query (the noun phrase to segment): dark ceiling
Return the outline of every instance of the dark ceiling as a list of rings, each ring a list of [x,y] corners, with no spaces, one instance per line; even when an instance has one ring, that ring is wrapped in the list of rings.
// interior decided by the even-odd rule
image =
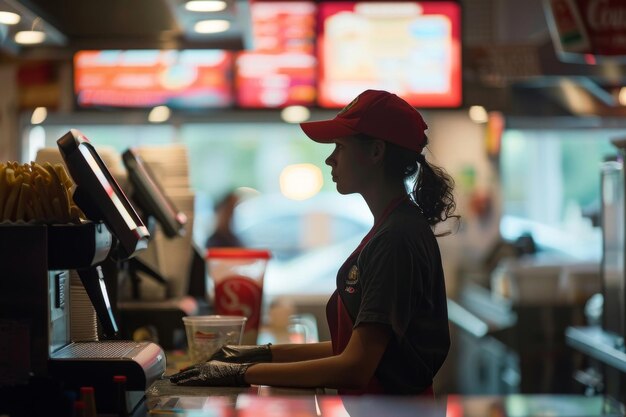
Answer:
[[[225,17],[235,23],[230,30],[222,34],[211,34],[200,37],[191,35],[192,19],[199,19],[183,9],[183,0],[19,0],[20,3],[40,16],[67,37],[65,48],[72,50],[85,49],[103,49],[198,48],[241,49],[245,47],[249,18],[248,0],[227,0],[228,6],[226,10],[211,15],[216,18]]]
[[[177,29],[176,22],[170,11],[162,0],[109,0],[103,1],[69,0],[21,0],[22,3],[40,11],[41,15],[69,38],[78,40],[101,37],[125,39],[131,36],[149,40],[162,31],[172,31]]]

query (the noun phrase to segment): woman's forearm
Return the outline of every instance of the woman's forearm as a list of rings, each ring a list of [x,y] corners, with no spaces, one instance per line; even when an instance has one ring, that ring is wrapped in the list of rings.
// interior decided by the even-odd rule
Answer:
[[[265,385],[289,387],[315,388],[319,387],[334,388],[361,388],[362,383],[369,380],[370,375],[360,375],[360,371],[356,364],[347,362],[341,355],[319,359],[285,363],[260,363],[252,365],[245,374],[246,383],[257,385]]]
[[[279,344],[271,346],[272,357],[272,361],[277,363],[294,362],[325,358],[333,355],[331,342],[321,342],[319,343],[295,344]]]
[[[306,345],[282,345],[272,346],[274,362],[284,359],[288,357],[292,359],[289,363],[260,363],[250,366],[245,373],[245,379],[249,384],[299,387],[354,388],[358,389],[365,388],[373,376],[388,343],[391,333],[388,326],[377,324],[363,324],[353,330],[350,340],[342,353],[338,355],[332,355],[331,342]],[[320,355],[318,359],[298,359],[306,356],[310,357],[314,355]]]

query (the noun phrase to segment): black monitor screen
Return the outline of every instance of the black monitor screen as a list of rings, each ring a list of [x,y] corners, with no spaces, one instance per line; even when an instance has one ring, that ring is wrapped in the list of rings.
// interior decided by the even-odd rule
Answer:
[[[77,187],[74,197],[77,204],[91,220],[97,221],[101,220],[105,222],[112,233],[119,240],[122,252],[118,254],[122,259],[134,256],[138,251],[146,248],[150,234],[142,221],[105,164],[87,138],[79,130],[72,129],[57,141],[60,152],[71,175]]]
[[[128,177],[133,189],[131,197],[138,207],[144,216],[143,220],[147,223],[147,216],[153,216],[159,223],[166,236],[173,237],[184,234],[184,227],[187,221],[185,214],[179,211],[164,192],[151,170],[143,161],[139,155],[132,149],[129,149],[123,153],[123,161],[128,171]]]

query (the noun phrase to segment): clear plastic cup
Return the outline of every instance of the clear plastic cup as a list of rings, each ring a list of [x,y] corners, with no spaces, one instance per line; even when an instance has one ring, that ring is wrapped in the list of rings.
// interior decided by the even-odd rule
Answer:
[[[205,315],[207,316],[189,316],[183,317],[186,333],[190,358],[193,363],[205,361],[225,344],[233,344],[237,345],[241,344],[244,330],[247,318],[242,316]]]
[[[267,263],[271,256],[270,251],[262,249],[234,248],[212,248],[207,251],[208,270],[214,285],[214,313],[225,315],[241,315],[248,318],[243,337],[243,345],[256,344],[260,326],[264,276]]]

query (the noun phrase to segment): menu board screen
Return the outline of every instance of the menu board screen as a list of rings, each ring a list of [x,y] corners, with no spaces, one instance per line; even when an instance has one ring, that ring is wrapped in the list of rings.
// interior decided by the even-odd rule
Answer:
[[[313,2],[305,1],[281,2],[256,2],[251,4],[254,50],[240,53],[236,58],[235,79],[237,90],[237,105],[246,108],[271,108],[292,105],[315,105],[317,61],[315,54],[316,19],[317,5]]]
[[[101,50],[97,51],[79,51],[74,57],[74,88],[77,104],[82,107],[102,106],[107,107],[141,108],[165,105],[175,108],[220,108],[232,106],[234,99],[231,76],[233,61],[232,53],[219,50]]]
[[[319,4],[320,30],[318,37],[318,53],[320,69],[320,78],[318,88],[318,104],[327,108],[343,107],[366,88],[381,89],[396,93],[416,107],[459,107],[462,103],[461,62],[460,9],[458,2],[327,2]]]

